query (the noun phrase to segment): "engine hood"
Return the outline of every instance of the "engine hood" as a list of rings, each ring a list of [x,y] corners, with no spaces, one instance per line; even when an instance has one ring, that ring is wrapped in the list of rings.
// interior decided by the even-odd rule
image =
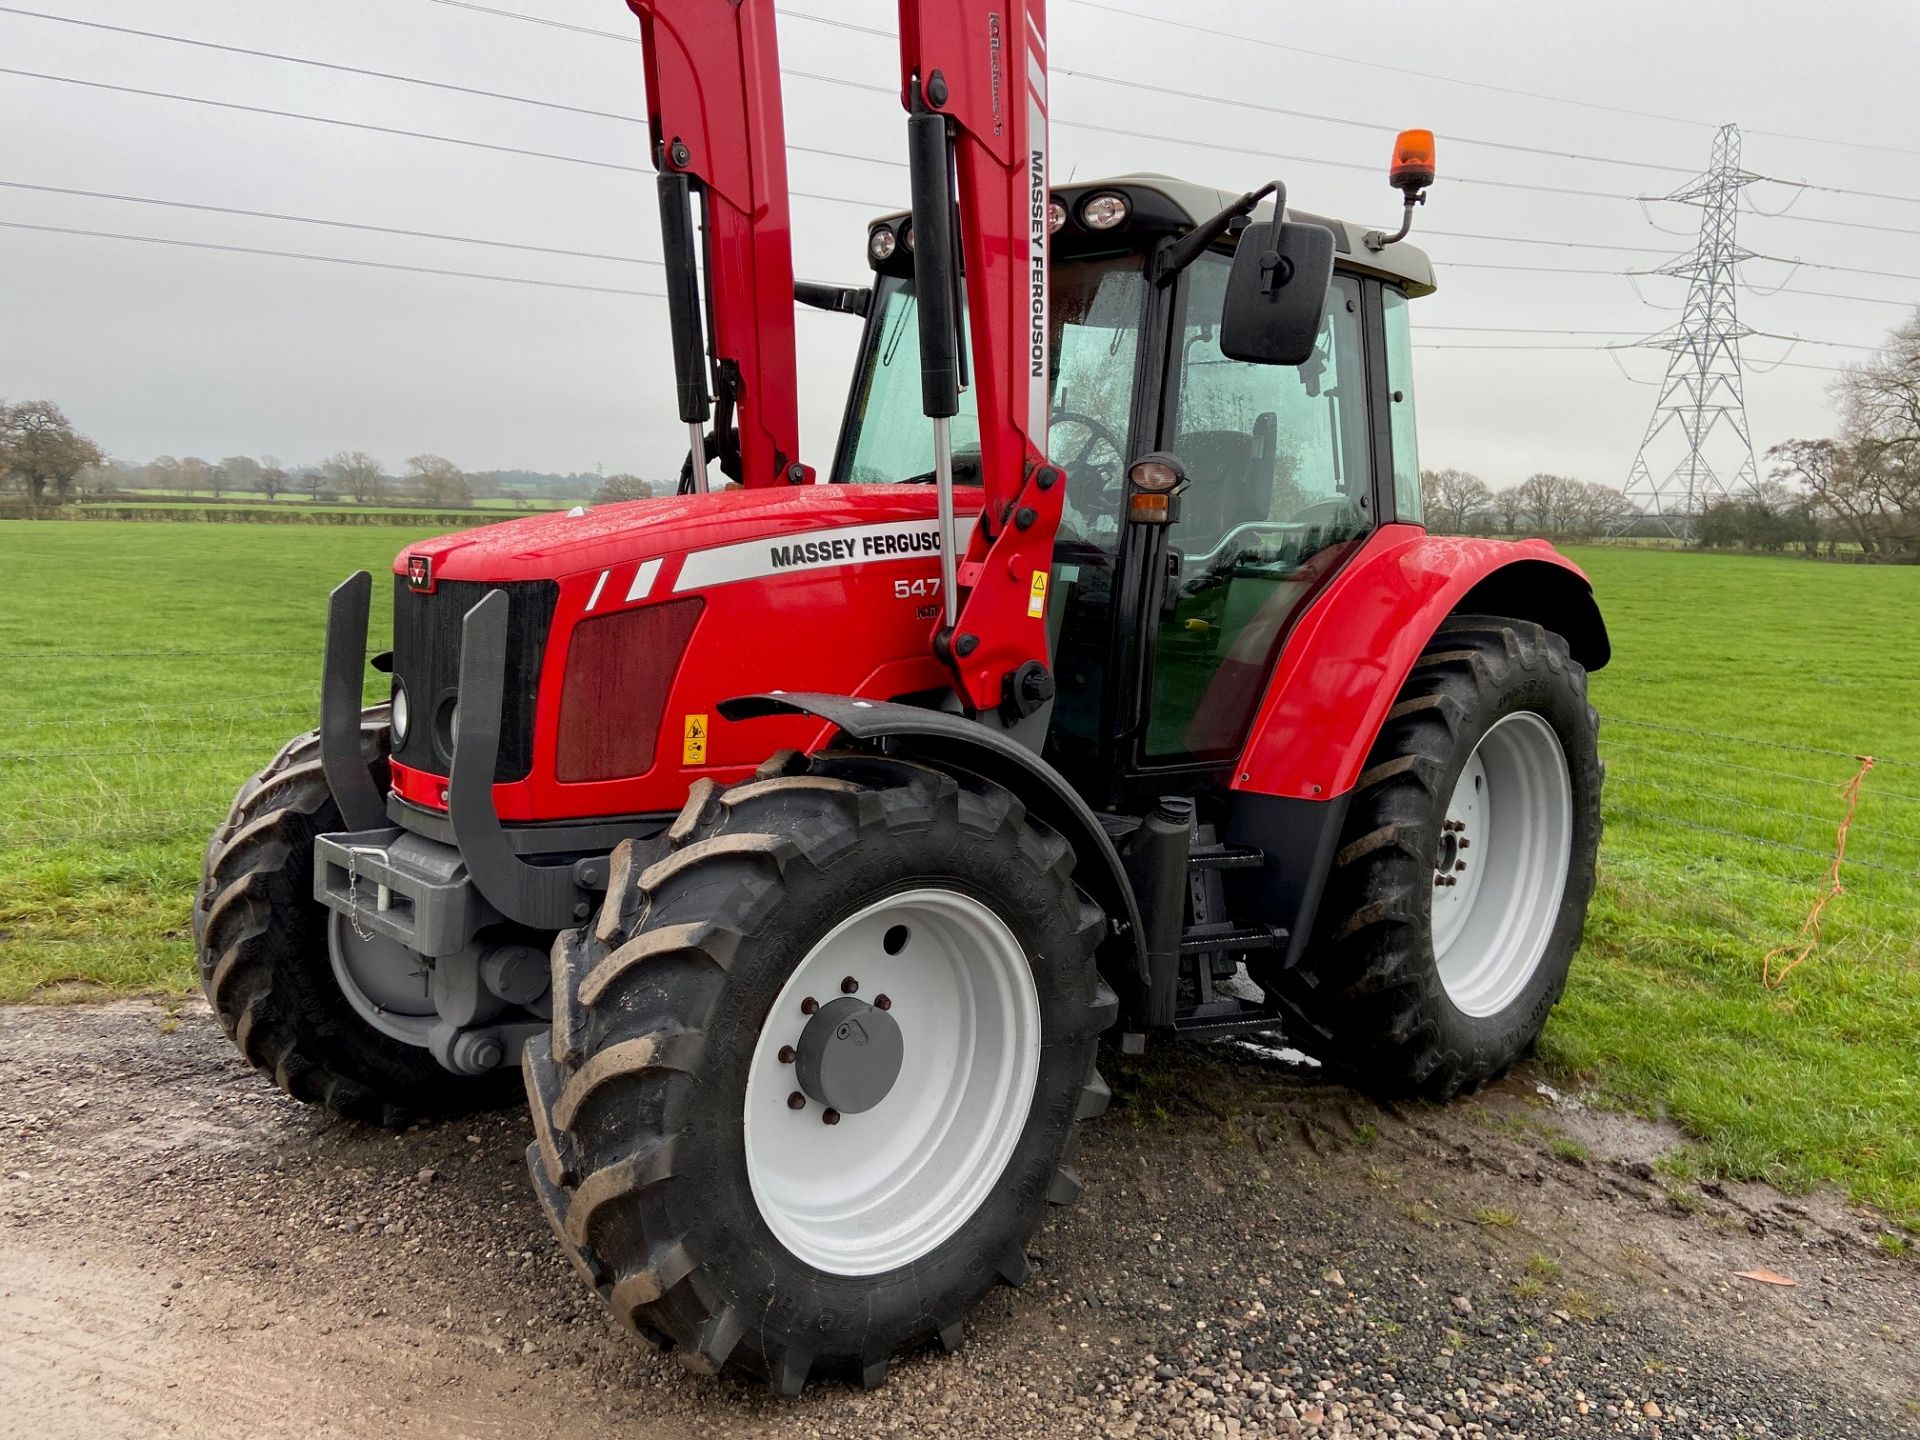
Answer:
[[[931,485],[825,485],[731,491],[620,502],[483,526],[410,544],[395,558],[394,573],[405,574],[409,558],[427,557],[434,579],[497,582],[561,578],[641,558],[659,557],[819,529],[929,518],[936,511],[937,497]],[[982,499],[979,490],[961,489],[956,498],[962,515],[976,515]]]

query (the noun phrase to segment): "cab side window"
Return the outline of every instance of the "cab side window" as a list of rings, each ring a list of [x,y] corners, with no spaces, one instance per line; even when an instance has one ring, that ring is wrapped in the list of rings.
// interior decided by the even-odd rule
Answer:
[[[1219,348],[1219,330],[1229,262],[1208,254],[1188,274],[1184,324],[1175,338],[1178,373],[1170,447],[1184,464],[1190,481],[1169,540],[1181,567],[1157,634],[1145,756],[1156,763],[1225,758],[1237,752],[1288,624],[1300,607],[1372,526],[1366,383],[1358,281],[1336,275],[1315,354],[1301,366],[1252,365],[1228,359]]]

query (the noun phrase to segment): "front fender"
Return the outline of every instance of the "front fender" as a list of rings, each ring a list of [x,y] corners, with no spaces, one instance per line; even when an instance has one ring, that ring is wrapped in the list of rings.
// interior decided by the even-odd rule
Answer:
[[[1388,525],[1377,531],[1308,608],[1289,635],[1269,682],[1231,785],[1235,790],[1322,801],[1351,791],[1389,710],[1422,650],[1445,618],[1452,613],[1493,614],[1534,621],[1566,637],[1575,659],[1592,671],[1606,664],[1611,652],[1606,629],[1585,573],[1542,540],[1511,541],[1430,535],[1414,526]]]
[[[719,714],[731,721],[804,713],[826,721],[857,744],[890,741],[889,751],[943,769],[963,769],[1018,795],[1031,813],[1067,838],[1078,860],[1075,880],[1109,917],[1115,945],[1124,944],[1135,976],[1144,984],[1148,971],[1139,907],[1116,849],[1091,808],[1070,784],[1037,754],[1000,731],[958,715],[900,704],[829,694],[783,692],[736,697],[719,703]]]

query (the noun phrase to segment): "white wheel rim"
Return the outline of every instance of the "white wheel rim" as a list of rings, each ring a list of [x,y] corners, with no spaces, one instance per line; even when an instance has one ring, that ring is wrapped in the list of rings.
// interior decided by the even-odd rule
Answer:
[[[1432,942],[1442,984],[1453,1006],[1469,1016],[1488,1017],[1501,1013],[1525,990],[1546,952],[1558,919],[1570,864],[1573,833],[1573,805],[1567,760],[1557,735],[1544,718],[1527,710],[1503,717],[1484,734],[1463,769],[1448,800],[1432,890]]]
[[[913,1262],[938,1247],[976,1213],[1000,1179],[1027,1121],[1037,1080],[1041,1043],[1040,1004],[1024,946],[991,907],[959,891],[925,888],[894,895],[868,906],[835,927],[804,957],[774,1003],[756,1044],[745,1093],[744,1152],[753,1196],[771,1231],[796,1257],[822,1271],[843,1275],[873,1275]],[[904,1054],[898,1079],[874,1108],[824,1124],[825,1108],[810,1098],[797,1110],[788,1101],[800,1089],[795,1065],[780,1060],[782,1046],[797,1046],[808,1019],[801,1002],[837,1000],[848,976],[858,981],[857,998],[873,1004],[884,994],[902,1035]]]

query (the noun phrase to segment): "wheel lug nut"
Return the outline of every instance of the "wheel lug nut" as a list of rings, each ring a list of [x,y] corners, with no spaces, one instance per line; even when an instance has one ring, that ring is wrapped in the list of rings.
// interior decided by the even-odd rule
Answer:
[[[796,1052],[794,1047],[790,1045],[783,1045],[778,1052],[779,1063],[788,1064],[793,1063],[796,1057]]]
[[[1445,875],[1436,874],[1434,878],[1434,884],[1436,888],[1444,887],[1448,883]]]
[[[1457,845],[1459,849],[1464,850],[1470,848],[1471,843],[1469,839],[1463,837],[1458,840]]]
[[[1464,872],[1467,868],[1465,861],[1456,861],[1454,868],[1455,872]]]
[[[800,1007],[803,1014],[811,1015],[817,1011],[818,1003],[816,999],[810,996],[802,1000]]]
[[[892,1003],[890,997],[883,993],[877,996],[874,1002],[875,1008],[884,1011],[890,1010]]]
[[[840,1122],[841,1116],[837,1110],[828,1107],[823,1113],[822,1118],[824,1124],[831,1125],[836,1125]]]
[[[843,979],[840,986],[842,993],[851,995],[859,990],[859,983],[856,978],[850,976]]]
[[[806,1100],[804,1094],[797,1090],[790,1093],[787,1101],[788,1109],[799,1110],[805,1108]]]

